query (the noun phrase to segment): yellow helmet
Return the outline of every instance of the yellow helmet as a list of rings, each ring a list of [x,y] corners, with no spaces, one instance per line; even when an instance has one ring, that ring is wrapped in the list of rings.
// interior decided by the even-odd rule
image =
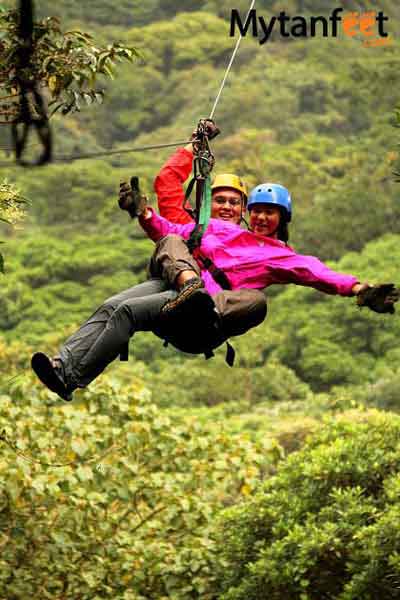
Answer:
[[[243,196],[245,202],[247,202],[248,192],[248,187],[246,183],[238,176],[234,174],[217,174],[214,179],[211,186],[211,190],[213,191],[218,188],[226,187],[234,189],[240,192]]]

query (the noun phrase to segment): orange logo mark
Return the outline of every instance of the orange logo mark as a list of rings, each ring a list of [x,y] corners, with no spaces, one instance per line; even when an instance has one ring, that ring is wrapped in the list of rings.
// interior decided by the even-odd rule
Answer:
[[[387,45],[392,43],[391,39],[387,37],[378,37],[377,26],[378,19],[376,11],[370,11],[363,13],[353,12],[343,15],[343,19],[342,21],[344,34],[349,37],[354,37],[361,34],[364,46],[370,46]],[[381,26],[379,23],[379,33],[381,36]]]
[[[355,12],[349,13],[343,16],[343,29],[345,34],[350,37],[353,37],[360,33],[364,36],[369,37],[374,35],[374,30],[376,23],[376,11],[370,11],[365,13],[359,13]]]

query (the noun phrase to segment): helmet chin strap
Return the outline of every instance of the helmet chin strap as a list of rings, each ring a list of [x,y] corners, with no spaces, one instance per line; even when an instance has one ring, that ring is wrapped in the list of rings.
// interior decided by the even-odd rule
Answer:
[[[246,209],[245,203],[244,196],[243,192],[241,192],[241,211],[239,224],[239,226],[242,221],[246,224],[246,226],[249,230],[249,226],[244,216]]]
[[[244,222],[248,230],[251,231],[248,223],[242,214],[241,219],[241,220],[239,224],[239,226],[241,222]]]

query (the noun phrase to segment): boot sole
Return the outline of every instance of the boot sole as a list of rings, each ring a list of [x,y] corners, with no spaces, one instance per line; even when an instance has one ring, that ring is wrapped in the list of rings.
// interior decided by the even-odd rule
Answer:
[[[165,305],[161,310],[162,314],[167,315],[175,313],[181,306],[189,301],[192,297],[197,296],[196,292],[201,289],[204,289],[202,281],[199,281],[186,288],[183,292],[182,292],[173,300],[168,301]],[[202,295],[205,295],[203,291]]]
[[[202,289],[193,291],[190,296],[186,298],[184,302],[179,303],[174,309],[164,313],[165,317],[178,318],[182,318],[182,322],[187,322],[188,317],[196,323],[196,318],[197,318],[203,321],[205,316],[209,317],[209,321],[213,321],[215,317],[215,306],[214,302],[209,294]]]
[[[41,382],[51,391],[55,393],[65,401],[72,401],[72,394],[68,393],[64,384],[58,377],[50,360],[44,353],[38,352],[33,355],[31,361],[31,367]]]

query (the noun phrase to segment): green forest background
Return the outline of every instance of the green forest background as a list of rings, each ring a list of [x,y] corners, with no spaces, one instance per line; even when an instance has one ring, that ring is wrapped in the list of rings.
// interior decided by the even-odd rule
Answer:
[[[358,522],[354,515],[371,469],[379,469],[389,443],[382,431],[397,433],[400,378],[399,317],[357,310],[354,299],[330,296],[302,287],[275,286],[267,289],[268,317],[261,326],[232,342],[238,355],[233,370],[225,364],[223,347],[212,360],[182,355],[151,334],[138,334],[131,342],[129,364],[115,363],[87,391],[77,392],[74,406],[63,406],[34,379],[29,368],[30,354],[38,349],[50,353],[107,297],[144,280],[152,245],[117,206],[118,182],[139,174],[144,190],[154,199],[153,179],[171,152],[170,148],[26,169],[16,168],[7,150],[2,153],[0,179],[15,183],[30,202],[22,229],[0,228],[6,271],[0,282],[1,427],[6,431],[0,474],[6,484],[14,544],[0,571],[3,596],[9,600],[22,597],[158,599],[163,598],[264,598],[265,589],[283,599],[399,597],[389,594],[392,571],[400,576],[399,560],[373,556],[370,561],[387,561],[389,587],[371,593],[371,580],[356,581],[345,557],[343,571],[328,561],[324,572],[342,573],[340,588],[316,588],[322,558],[315,570],[282,546],[265,569],[272,573],[280,561],[293,560],[299,569],[285,574],[294,587],[269,580],[250,569],[255,581],[247,582],[245,564],[256,560],[254,548],[268,537],[261,524],[252,522],[260,508],[260,485],[272,485],[277,472],[290,493],[291,469],[314,482],[313,475],[290,463],[289,454],[306,453],[298,462],[326,461],[323,449],[341,438],[353,463],[348,473],[361,473],[351,437],[366,435],[359,448],[373,446],[365,461],[365,480],[354,479],[351,499],[334,498],[343,508],[342,521],[365,526],[386,503],[369,505]],[[390,46],[365,48],[360,39],[273,39],[261,47],[253,37],[244,39],[214,117],[223,132],[212,145],[217,159],[216,172],[239,172],[251,186],[266,180],[281,182],[291,191],[295,207],[289,241],[299,253],[316,255],[334,269],[359,276],[361,281],[398,283],[400,224],[399,186],[393,174],[398,164],[398,131],[396,125],[400,5],[392,0],[383,0],[379,7],[389,18]],[[98,0],[94,3],[59,0],[56,7],[46,0],[36,4],[41,15],[59,14],[65,28],[90,31],[101,44],[116,41],[138,48],[143,58],[128,66],[121,64],[112,82],[105,82],[105,103],[52,121],[57,156],[188,140],[197,120],[209,114],[234,45],[229,33],[230,2],[224,1]],[[258,1],[258,14],[329,14],[324,1],[293,0],[286,2]],[[239,508],[226,518],[231,535],[219,572],[214,566],[224,544],[214,532],[220,510],[236,504]],[[54,471],[15,457],[16,449],[28,451],[44,462],[78,462]],[[334,495],[346,462],[340,450],[327,467]],[[357,546],[352,561],[372,577],[367,558]],[[346,9],[372,10],[371,2],[347,2]],[[105,460],[89,462],[115,444],[120,449]],[[385,465],[379,490],[398,499],[383,482],[391,473]],[[0,130],[1,147],[11,144],[6,126]],[[72,551],[75,565],[68,577],[63,570]],[[348,531],[327,536],[348,544]],[[130,504],[133,496],[146,509],[135,511]],[[245,12],[248,3],[240,0],[233,6]],[[316,528],[301,535],[311,540],[321,526]],[[400,551],[398,535],[393,543],[393,557]],[[257,542],[248,540],[248,531],[257,532]],[[305,513],[313,512],[299,493]],[[332,492],[325,490],[317,498],[322,502]],[[52,567],[44,567],[44,557],[50,555]],[[86,569],[83,580],[77,574],[83,563]],[[55,537],[47,534],[53,518]],[[40,586],[33,574],[42,569]],[[304,521],[300,511],[289,519]],[[158,514],[158,501],[168,507]],[[34,539],[42,540],[33,552]]]

